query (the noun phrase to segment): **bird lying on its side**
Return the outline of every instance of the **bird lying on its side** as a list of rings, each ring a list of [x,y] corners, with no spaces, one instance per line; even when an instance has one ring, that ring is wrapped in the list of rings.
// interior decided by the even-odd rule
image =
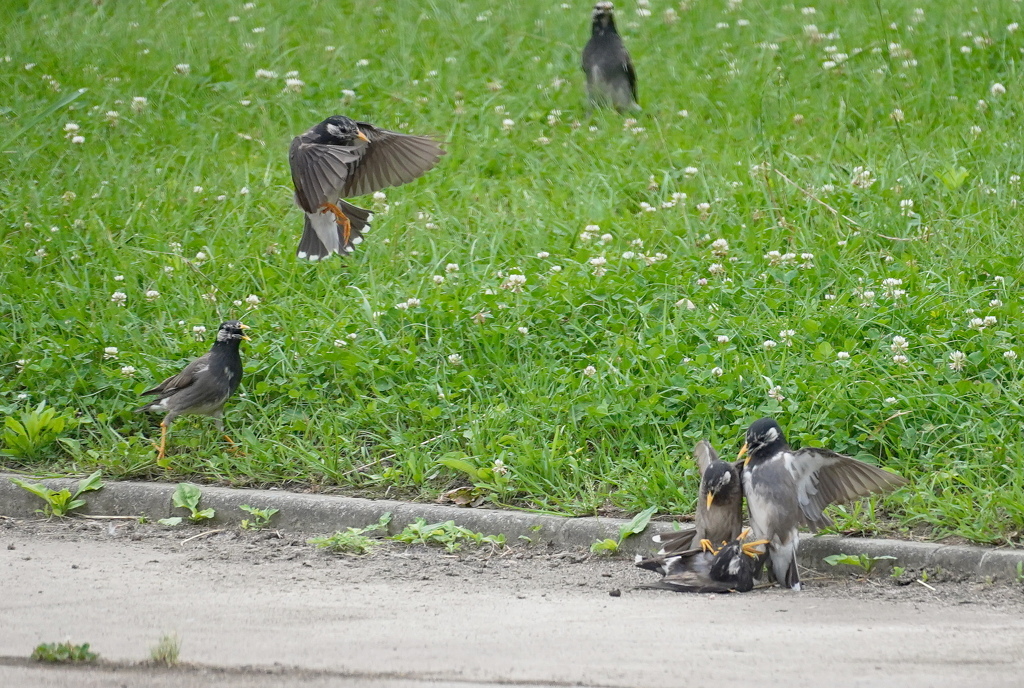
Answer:
[[[736,538],[716,549],[705,546],[670,556],[659,556],[646,559],[637,554],[635,563],[638,567],[662,573],[663,578],[656,583],[640,586],[646,588],[665,589],[681,592],[746,592],[752,589],[754,578],[760,568],[758,559],[764,554],[759,548],[767,542],[763,540],[747,541],[750,532],[747,528]]]
[[[906,478],[826,449],[805,447],[794,451],[788,444],[779,425],[771,418],[763,418],[751,424],[746,433],[746,440],[737,458],[747,455],[742,471],[743,494],[746,498],[751,527],[755,538],[768,541],[768,554],[774,575],[779,584],[796,590],[800,589],[796,560],[799,539],[798,527],[805,524],[815,531],[832,523],[823,511],[829,504],[846,501],[875,492],[887,491],[907,484]]]
[[[637,109],[636,75],[631,58],[616,30],[612,2],[603,1],[595,4],[592,15],[592,34],[582,53],[582,68],[586,76],[588,97],[591,107],[614,107],[620,112]]]
[[[167,412],[161,423],[161,439],[157,460],[162,462],[166,453],[166,441],[169,428],[177,416],[192,414],[213,417],[219,432],[224,432],[222,417],[224,404],[239,386],[243,369],[239,350],[240,340],[251,340],[243,331],[249,328],[238,320],[223,322],[219,327],[216,340],[209,352],[191,362],[178,374],[166,379],[157,386],[143,392],[143,396],[156,395],[157,399],[136,410]],[[226,439],[233,444],[231,438],[225,434]]]
[[[694,455],[701,477],[695,520],[695,528],[666,533],[654,536],[653,541],[662,545],[659,554],[666,555],[678,554],[696,547],[701,541],[706,540],[717,547],[737,538],[742,528],[742,491],[738,464],[721,461],[709,442],[702,440],[695,446]]]
[[[433,138],[403,134],[379,128],[367,123],[336,115],[329,117],[294,139],[290,147],[289,160],[295,193],[295,202],[305,213],[304,229],[297,251],[298,258],[314,261],[325,259],[335,253],[342,255],[350,254],[368,230],[373,216],[371,212],[342,200],[346,197],[359,196],[413,181],[434,166],[445,152]]]

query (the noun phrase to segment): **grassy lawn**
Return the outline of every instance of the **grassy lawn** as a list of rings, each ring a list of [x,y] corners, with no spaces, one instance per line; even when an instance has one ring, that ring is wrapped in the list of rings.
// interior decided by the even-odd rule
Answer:
[[[241,485],[296,483],[427,500],[470,479],[494,503],[584,515],[606,508],[691,512],[698,483],[689,448],[705,436],[725,453],[736,452],[746,425],[763,414],[776,416],[795,445],[816,443],[899,471],[912,481],[896,494],[837,511],[838,527],[955,534],[981,542],[1020,542],[1024,536],[1024,453],[1021,188],[1022,4],[1006,0],[982,3],[826,2],[816,9],[773,0],[664,2],[620,2],[619,26],[636,64],[642,110],[634,119],[586,111],[578,56],[589,34],[590,2],[399,1],[78,3],[11,0],[0,5],[0,414],[21,419],[44,403],[65,423],[19,443],[11,427],[0,437],[6,469],[194,479]],[[293,203],[286,151],[293,136],[335,112],[448,141],[448,155],[422,180],[355,203],[376,208],[374,230],[351,259],[308,265],[293,256],[303,217]],[[230,453],[207,419],[181,419],[171,433],[172,471],[154,465],[159,416],[133,414],[144,390],[209,348],[218,323],[234,316],[252,327],[242,386],[225,419],[245,453]]]

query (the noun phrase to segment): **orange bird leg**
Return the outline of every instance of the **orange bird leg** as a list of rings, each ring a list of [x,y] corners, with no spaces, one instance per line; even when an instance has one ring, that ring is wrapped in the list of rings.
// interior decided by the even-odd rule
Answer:
[[[157,461],[161,461],[165,458],[166,450],[167,426],[161,422],[161,440],[158,452]]]
[[[335,215],[337,222],[341,224],[343,228],[343,240],[342,247],[348,246],[351,234],[351,223],[349,219],[337,205],[330,203],[325,203],[320,206],[321,210],[327,210],[331,212]]]

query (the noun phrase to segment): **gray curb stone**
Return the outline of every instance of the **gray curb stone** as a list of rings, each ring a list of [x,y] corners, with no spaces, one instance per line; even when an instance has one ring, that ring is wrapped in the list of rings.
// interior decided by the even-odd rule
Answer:
[[[249,515],[237,508],[244,503],[260,509],[278,508],[271,524],[274,528],[306,534],[322,534],[374,524],[388,511],[393,516],[388,528],[392,535],[420,517],[431,523],[451,520],[460,526],[486,534],[503,534],[510,543],[519,540],[561,548],[587,548],[597,540],[616,537],[625,520],[595,517],[571,518],[514,511],[463,508],[430,504],[295,493],[278,490],[258,490],[203,487],[200,508],[214,508],[217,516],[207,523],[217,526],[234,526]],[[809,569],[828,569],[821,559],[834,554],[894,556],[897,560],[878,563],[881,570],[895,564],[912,570],[926,568],[982,580],[1016,580],[1018,566],[1024,566],[1024,550],[999,550],[973,546],[945,545],[894,540],[805,535],[800,542],[799,563]],[[74,513],[101,516],[145,516],[152,520],[185,514],[185,510],[172,507],[171,498],[176,486],[162,483],[108,482],[101,490],[85,494],[86,505]],[[12,475],[0,473],[0,515],[16,518],[35,516],[42,503],[40,499],[11,483]],[[626,539],[618,551],[624,555],[647,554],[656,548],[649,537],[674,529],[670,523],[653,522],[643,534]],[[58,490],[67,488],[73,491],[78,481],[69,479],[30,480]],[[854,570],[848,567],[836,567],[836,571]]]

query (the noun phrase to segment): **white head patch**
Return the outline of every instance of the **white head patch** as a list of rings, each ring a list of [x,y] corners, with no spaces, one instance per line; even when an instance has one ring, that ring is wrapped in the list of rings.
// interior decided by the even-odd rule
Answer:
[[[345,132],[338,126],[332,123],[328,123],[326,126],[328,133],[335,137],[339,138],[343,138],[345,136]]]
[[[778,439],[779,433],[777,429],[771,426],[765,434],[765,443],[769,444],[773,442]]]

